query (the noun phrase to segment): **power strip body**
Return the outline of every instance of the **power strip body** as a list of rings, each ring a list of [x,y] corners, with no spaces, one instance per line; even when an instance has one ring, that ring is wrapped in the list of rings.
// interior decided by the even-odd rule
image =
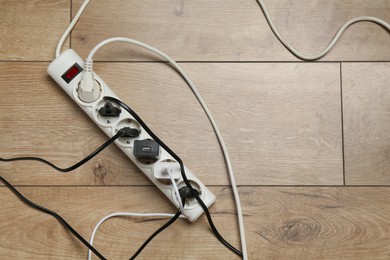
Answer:
[[[166,167],[170,167],[179,188],[185,185],[180,174],[180,165],[161,146],[159,158],[155,162],[148,164],[136,158],[133,153],[134,143],[135,140],[152,140],[151,136],[146,132],[128,112],[122,109],[120,115],[116,117],[103,117],[97,111],[104,106],[103,96],[113,97],[119,99],[115,94],[95,72],[94,75],[95,79],[100,86],[100,95],[98,99],[91,103],[86,103],[81,100],[78,95],[78,91],[79,83],[82,78],[84,62],[74,50],[69,49],[56,58],[48,67],[47,72],[58,84],[84,111],[110,138],[116,134],[118,130],[124,127],[128,127],[137,128],[140,132],[139,136],[135,138],[119,138],[115,143],[138,167],[165,195],[177,208],[178,204],[176,197],[175,192],[168,178],[164,177],[163,172]],[[207,207],[211,206],[216,199],[214,194],[185,166],[185,171],[188,179],[191,183],[200,193],[201,198]],[[192,223],[204,212],[202,208],[195,199],[190,199],[187,203],[185,207],[184,213]]]

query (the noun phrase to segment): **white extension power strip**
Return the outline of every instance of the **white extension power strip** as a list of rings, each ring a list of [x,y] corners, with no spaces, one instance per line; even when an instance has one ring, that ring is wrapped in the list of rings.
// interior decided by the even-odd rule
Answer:
[[[168,169],[176,182],[179,189],[185,185],[180,173],[180,166],[169,153],[159,146],[156,156],[153,160],[147,160],[135,156],[135,152],[136,141],[138,141],[137,145],[144,140],[152,140],[152,138],[128,112],[122,109],[118,116],[103,116],[98,112],[106,103],[102,97],[111,97],[119,99],[100,77],[94,73],[95,84],[98,85],[99,92],[95,101],[87,103],[80,99],[79,85],[82,79],[84,62],[74,50],[69,49],[56,58],[49,66],[47,72],[84,111],[109,137],[114,136],[121,128],[128,127],[138,130],[139,134],[135,137],[120,137],[116,142],[117,145],[165,195],[176,207],[180,206],[170,177],[166,172]],[[208,208],[215,200],[215,196],[190,170],[185,167],[185,171],[188,179],[193,187],[199,192],[199,196]],[[195,198],[187,200],[183,214],[193,223],[204,211]],[[152,148],[148,145],[140,148],[148,150]]]

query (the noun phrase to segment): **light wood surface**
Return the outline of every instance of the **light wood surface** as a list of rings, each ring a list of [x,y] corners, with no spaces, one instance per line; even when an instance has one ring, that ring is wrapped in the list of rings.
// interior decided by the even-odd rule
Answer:
[[[243,207],[250,259],[390,259],[389,146],[390,92],[390,36],[381,28],[371,23],[360,23],[351,27],[324,61],[305,63],[297,60],[279,43],[270,30],[255,0],[202,0],[194,1],[176,0],[110,1],[92,0],[65,46],[71,46],[84,58],[96,43],[110,36],[126,36],[147,42],[177,59],[197,86],[219,125],[232,159]],[[0,1],[0,156],[41,156],[62,167],[72,165],[108,139],[53,81],[47,76],[46,69],[53,57],[56,43],[82,1],[52,1],[46,0]],[[169,146],[182,157],[185,163],[218,197],[210,209],[217,226],[228,241],[239,248],[236,213],[223,158],[216,138],[204,113],[185,82],[166,63],[156,62],[156,57],[140,49],[115,43],[102,49],[96,57],[95,69],[117,94],[128,103]],[[87,239],[100,217],[119,211],[142,212],[175,212],[174,208],[123,154],[113,145],[84,166],[69,174],[61,174],[37,162],[0,163],[0,173],[30,199],[58,212]],[[356,16],[371,15],[390,21],[390,0],[369,1],[264,0],[277,27],[290,43],[303,53],[314,53],[322,49],[345,21]],[[86,249],[55,220],[24,205],[0,183],[0,259],[86,259]],[[179,221],[159,236],[143,252],[139,259],[238,259],[215,239],[203,215],[195,224]],[[96,246],[110,259],[128,259],[144,240],[167,220],[117,218],[103,224],[96,238]]]
[[[176,60],[187,61],[286,61],[297,60],[281,44],[272,33],[256,0],[206,0],[188,1],[182,0],[110,1],[96,0],[91,3],[72,34],[72,47],[85,57],[96,44],[109,37],[124,36],[146,42],[173,56]],[[321,52],[343,24],[354,17],[365,15],[374,16],[390,21],[390,1],[386,0],[367,1],[363,0],[333,0],[329,1],[313,0],[292,1],[288,0],[264,0],[272,18],[281,34],[297,49],[305,54],[313,54]],[[390,41],[388,33],[378,25],[367,23],[360,23],[351,27],[342,37],[339,43],[324,60],[390,60]],[[140,52],[135,48],[117,43],[107,47],[97,54],[96,60],[147,60],[156,59],[145,52]],[[73,6],[73,14],[75,14],[82,0],[75,0]],[[116,14],[114,20],[112,14]]]
[[[246,222],[250,259],[357,259],[388,259],[390,255],[390,210],[388,206],[388,198],[389,188],[335,187],[322,188],[316,187],[306,188],[300,187],[241,187],[240,190]],[[39,188],[21,187],[20,190],[31,199],[49,208],[57,211],[87,239],[90,235],[95,223],[109,212],[121,211],[140,212],[174,212],[172,206],[152,187],[43,187]],[[3,258],[34,259],[85,259],[87,250],[69,235],[55,219],[27,207],[5,188],[0,188],[2,211],[0,215],[0,249]],[[190,224],[183,220],[179,220],[166,231],[159,235],[141,254],[139,259],[239,259],[224,248],[211,234],[204,216],[195,223]],[[153,220],[146,218],[114,218],[104,223],[98,231],[95,242],[96,247],[109,259],[128,259],[146,237],[167,220]],[[217,195],[218,201],[211,209],[216,224],[224,236],[235,245],[238,245],[236,223],[230,188],[213,186],[211,190]],[[115,204],[111,203],[115,197]]]
[[[58,41],[70,20],[69,7],[70,9],[70,1],[62,0],[53,0],[33,1],[27,0],[19,1],[1,0],[0,5],[0,61],[49,61],[53,59],[54,52]],[[69,41],[67,40],[63,46],[69,47]]]
[[[352,64],[346,63],[342,65],[343,73],[343,84],[345,135],[345,152],[346,184],[355,184],[390,185],[390,159],[389,161],[390,150],[390,63],[364,63]]]

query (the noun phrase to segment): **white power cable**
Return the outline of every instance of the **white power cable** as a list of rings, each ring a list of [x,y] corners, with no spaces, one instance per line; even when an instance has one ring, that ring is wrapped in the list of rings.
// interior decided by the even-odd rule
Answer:
[[[126,38],[117,37],[108,39],[98,44],[91,52],[88,57],[91,60],[96,51],[103,46],[111,42],[118,41],[126,42],[134,44],[149,50],[157,54],[166,60],[180,73],[192,90],[206,114],[214,130],[220,144],[226,163],[237,209],[243,258],[247,260],[247,253],[246,244],[242,211],[237,188],[232,167],[227,150],[220,132],[213,118],[206,105],[195,86],[187,75],[176,62],[167,55],[151,46],[135,40]],[[327,54],[333,47],[345,30],[352,24],[363,21],[367,21],[379,24],[389,31],[390,31],[390,25],[383,20],[375,17],[363,16],[352,19],[344,24],[339,30],[327,47],[323,51],[316,55],[304,55],[299,52],[287,42],[277,30],[262,0],[257,0],[272,30],[281,43],[294,55],[303,60],[316,60]],[[91,0],[85,0],[59,41],[56,50],[56,57],[60,56],[61,49],[65,40],[77,22],[90,1]],[[91,238],[91,244],[92,244],[95,233],[100,224],[110,217],[129,214],[132,216],[138,216],[137,213],[114,213],[102,219],[95,228],[94,232]],[[165,214],[168,216],[174,216],[171,214]],[[89,260],[90,258],[90,251],[89,253]]]
[[[337,42],[346,29],[350,26],[355,23],[366,21],[375,23],[390,31],[390,24],[380,18],[368,16],[362,16],[354,18],[348,21],[338,30],[336,34],[331,41],[325,48],[324,50],[319,53],[315,55],[305,55],[296,50],[292,45],[287,42],[279,32],[276,27],[265,5],[263,0],[257,0],[271,29],[280,42],[294,55],[299,58],[303,60],[316,60],[321,58],[327,54],[334,46]],[[74,17],[69,25],[63,34],[58,43],[56,50],[56,57],[58,57],[61,51],[61,49],[65,40],[77,22],[87,6],[91,0],[85,0]]]
[[[227,166],[235,200],[238,213],[239,224],[242,250],[244,260],[247,259],[247,253],[243,219],[240,201],[239,200],[239,196],[234,177],[233,169],[232,168],[227,150],[219,130],[212,116],[202,98],[197,90],[195,86],[190,79],[177,63],[167,55],[151,46],[131,39],[128,39],[132,43],[147,49],[159,55],[168,61],[184,78],[194,93],[209,119],[212,126],[216,134],[222,149],[225,159]],[[59,41],[56,50],[56,58],[60,55],[63,44],[66,38],[69,34],[77,22],[90,1],[91,0],[85,0],[79,9],[72,21],[67,28]],[[123,38],[118,37],[105,40],[99,44],[93,49],[89,55],[91,62],[93,56],[98,49],[102,46],[108,43],[107,40],[118,39],[127,39]]]
[[[164,169],[164,172],[169,175],[171,182],[173,186],[174,190],[176,194],[177,202],[178,200],[180,210],[183,215],[185,214],[184,211],[183,201],[182,200],[179,192],[178,187],[174,178],[172,174],[172,168],[168,168],[167,165]]]
[[[362,16],[354,18],[348,21],[338,30],[336,34],[331,41],[324,50],[319,53],[315,55],[305,55],[296,50],[292,45],[287,42],[279,32],[274,24],[268,11],[263,1],[264,0],[257,0],[260,6],[271,29],[275,35],[279,40],[292,54],[301,59],[310,61],[319,59],[326,55],[334,46],[346,29],[354,23],[366,21],[375,23],[380,25],[384,28],[390,31],[390,24],[381,19],[376,17],[366,16]]]
[[[60,55],[63,44],[69,34],[70,33],[77,22],[87,6],[89,4],[90,0],[85,0],[81,6],[80,7],[74,18],[72,19],[71,23],[70,23],[60,39],[57,45],[56,52],[56,57],[58,57]]]
[[[121,37],[113,37],[105,40],[96,45],[89,54],[87,59],[92,61],[95,53],[102,47],[107,44],[114,42],[124,42],[136,45],[142,47],[155,53],[170,63],[172,67],[174,67],[184,79],[191,89],[202,107],[208,118],[213,128],[221,147],[224,156],[228,171],[230,181],[233,193],[238,215],[239,230],[240,234],[241,243],[243,258],[245,260],[247,259],[247,249],[245,235],[243,216],[237,187],[232,166],[229,155],[222,136],[213,117],[207,107],[196,87],[189,77],[181,67],[171,58],[166,54],[155,48],[142,42],[133,39]]]
[[[90,242],[91,245],[93,245],[95,234],[96,236],[97,231],[103,222],[104,222],[109,219],[115,217],[168,217],[172,217],[176,214],[162,213],[138,213],[120,212],[116,212],[118,213],[113,213],[106,216],[101,219],[96,225],[91,235]],[[89,250],[88,253],[88,260],[91,260],[91,250]],[[180,218],[186,218],[185,216],[181,215],[180,214]]]

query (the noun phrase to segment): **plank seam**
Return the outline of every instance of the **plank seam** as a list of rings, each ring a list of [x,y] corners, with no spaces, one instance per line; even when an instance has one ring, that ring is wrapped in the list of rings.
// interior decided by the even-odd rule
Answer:
[[[344,132],[344,120],[343,101],[343,94],[342,75],[342,62],[340,62],[340,88],[341,114],[341,129],[342,153],[342,158],[343,176],[343,183],[344,187],[346,185],[345,166],[345,151]]]

